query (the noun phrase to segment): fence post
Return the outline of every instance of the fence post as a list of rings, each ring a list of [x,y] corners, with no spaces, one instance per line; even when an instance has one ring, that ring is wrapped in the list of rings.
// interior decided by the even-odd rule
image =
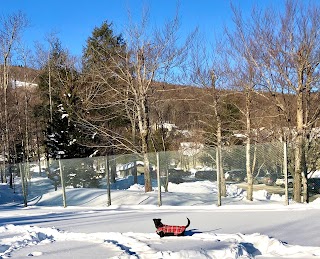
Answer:
[[[62,189],[63,203],[64,208],[68,207],[67,206],[66,196],[65,187],[63,172],[63,171],[61,163],[61,159],[59,159],[59,162],[60,176]]]
[[[109,162],[109,158],[110,157],[106,156],[105,165],[105,169],[107,181],[107,198],[108,196],[107,202],[107,206],[110,206],[111,204],[111,198],[110,183],[110,177]]]
[[[283,171],[285,182],[285,205],[289,205],[288,190],[288,178],[287,161],[287,143],[285,140],[283,143]]]
[[[218,195],[217,206],[221,206],[221,153],[220,155],[221,150],[218,145],[216,148],[216,163],[217,179],[217,185]]]
[[[160,159],[159,152],[156,153],[157,165],[157,174],[158,190],[158,205],[159,207],[162,206],[161,191],[161,185],[160,170]]]

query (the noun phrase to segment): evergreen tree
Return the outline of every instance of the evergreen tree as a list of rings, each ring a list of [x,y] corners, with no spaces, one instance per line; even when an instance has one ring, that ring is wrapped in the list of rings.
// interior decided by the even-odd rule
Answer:
[[[84,109],[84,113],[85,119],[96,125],[115,131],[117,129],[127,126],[129,122],[125,117],[125,110],[123,105],[119,101],[115,106],[115,102],[118,98],[116,94],[118,90],[122,87],[117,77],[115,71],[120,68],[113,65],[118,62],[119,64],[122,62],[121,57],[125,52],[125,43],[121,35],[114,35],[112,28],[112,24],[105,21],[100,27],[96,27],[92,32],[92,36],[87,39],[87,44],[83,52],[83,73],[85,85],[81,87],[90,93],[84,93],[86,102],[82,106]],[[101,140],[107,143],[111,143],[113,138],[109,136],[107,139]]]
[[[124,40],[121,35],[114,35],[112,28],[112,23],[109,23],[105,20],[100,27],[96,27],[93,31],[92,36],[87,39],[87,44],[83,52],[83,61],[84,71],[90,70],[90,69],[99,67],[102,68],[113,62],[109,61],[118,57],[120,52],[124,53],[125,48],[125,44]],[[109,76],[110,77],[105,78],[109,80],[113,77]]]
[[[113,67],[116,62],[122,63],[121,57],[125,52],[125,43],[121,35],[115,35],[112,29],[112,24],[104,21],[101,26],[94,29],[91,36],[87,40],[87,44],[83,51],[83,73],[85,85],[82,90],[84,90],[83,94],[85,102],[82,105],[83,110],[82,115],[86,125],[96,137],[103,149],[100,154],[114,155],[121,150],[115,136],[121,132],[128,132],[127,128],[130,123],[126,116],[126,112],[123,104],[118,101],[117,93],[121,86],[115,72],[120,67]],[[113,159],[110,163],[111,181],[115,181],[116,173],[116,164]]]
[[[42,112],[40,112],[47,120],[47,127],[45,132],[46,138],[45,144],[47,157],[52,159],[81,158],[87,157],[93,153],[93,149],[82,145],[88,137],[83,131],[81,127],[76,122],[74,112],[81,103],[78,98],[75,86],[79,83],[78,81],[79,75],[70,62],[67,52],[62,49],[59,41],[55,41],[52,45],[52,47],[47,64],[46,64],[40,77],[39,90],[42,96]],[[66,184],[70,184],[76,187],[85,186],[82,182],[89,182],[85,185],[89,186],[95,172],[92,170],[87,174],[80,170],[84,167],[82,162],[76,163],[64,163],[64,174],[66,178]],[[74,176],[76,173],[77,177]]]

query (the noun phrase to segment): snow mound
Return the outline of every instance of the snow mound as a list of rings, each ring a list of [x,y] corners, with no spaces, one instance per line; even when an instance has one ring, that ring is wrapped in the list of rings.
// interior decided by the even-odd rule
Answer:
[[[12,254],[19,254],[19,250],[26,247],[33,250],[27,253],[27,256],[40,256],[46,253],[41,251],[41,248],[55,243],[63,242],[65,245],[69,243],[72,247],[73,242],[84,242],[88,245],[93,244],[100,244],[105,254],[106,258],[140,258],[141,254],[145,259],[168,258],[253,258],[259,255],[271,257],[282,256],[299,256],[303,257],[320,255],[320,248],[310,247],[291,246],[273,238],[257,233],[249,235],[239,234],[216,234],[212,232],[206,233],[196,233],[181,237],[168,237],[160,239],[158,235],[154,233],[117,233],[113,232],[81,233],[66,232],[53,228],[43,228],[32,226],[19,226],[10,224],[0,227],[0,232],[2,237],[0,240],[0,258],[4,258],[11,257]],[[70,251],[68,256],[72,256],[72,251]]]

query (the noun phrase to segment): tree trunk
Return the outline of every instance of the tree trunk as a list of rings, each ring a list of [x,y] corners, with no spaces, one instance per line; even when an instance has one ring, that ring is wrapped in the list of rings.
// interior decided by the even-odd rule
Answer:
[[[134,178],[134,184],[137,184],[138,183],[137,170],[137,162],[135,157],[134,156],[133,165],[132,174]]]
[[[111,153],[112,155],[110,160],[109,158],[110,168],[110,179],[111,183],[115,183],[116,181],[116,156],[114,155],[114,151],[112,147]]]
[[[37,150],[38,164],[40,177],[42,175],[41,162],[40,146],[39,136],[38,132],[39,134],[38,130],[39,128],[38,124],[38,120],[36,120],[36,130],[37,128],[36,135],[36,142]]]
[[[2,183],[7,183],[6,172],[6,149],[5,142],[3,142],[3,162],[1,166],[2,166],[2,171],[1,169],[3,180],[2,178]]]
[[[145,192],[149,192],[152,191],[151,177],[150,172],[150,165],[148,155],[148,151],[149,129],[149,112],[147,103],[146,94],[141,94],[141,93],[136,96],[138,102],[137,109],[138,123],[141,139],[142,152],[144,163],[144,176],[145,188]]]
[[[8,111],[7,97],[8,85],[8,74],[7,55],[4,60],[3,71],[3,90],[4,98],[3,96],[4,104],[4,112],[5,132],[5,139],[4,146],[6,147],[5,152],[5,156],[7,157],[7,161],[10,168],[10,166],[11,158],[9,144],[9,130]],[[10,187],[13,188],[12,182],[10,179]],[[10,172],[12,171],[10,170],[9,170]],[[10,178],[11,180],[11,175]]]
[[[247,183],[247,200],[252,201],[253,199],[253,178],[250,163],[251,156],[250,153],[250,137],[247,138],[246,149],[246,165]]]
[[[107,206],[111,206],[111,196],[110,183],[110,179],[109,162],[109,158],[107,155],[105,162],[106,179],[107,181],[107,198],[108,196],[107,202]]]
[[[296,114],[297,130],[296,142],[295,151],[295,162],[294,183],[294,193],[293,197],[294,201],[298,202],[299,204],[301,201],[301,192],[302,174],[303,174],[305,170],[304,147],[304,142],[303,137],[304,139],[303,128],[303,97],[302,86],[300,86],[297,92],[297,116]]]
[[[222,127],[221,118],[218,107],[218,93],[216,87],[216,77],[214,72],[212,70],[211,75],[211,87],[213,91],[214,112],[216,117],[217,125],[217,133],[216,131],[217,137],[217,148],[218,154],[217,159],[219,159],[219,161],[217,161],[219,173],[218,174],[220,178],[218,179],[217,179],[219,184],[219,188],[221,196],[226,197],[226,188],[225,177],[223,172],[222,157]]]
[[[220,187],[221,195],[224,197],[226,197],[226,185],[225,178],[223,170],[222,157],[222,142],[221,125],[220,116],[218,116],[217,121],[218,121],[217,126],[217,145],[219,152],[219,167],[220,175]]]
[[[166,165],[165,171],[166,175],[166,179],[164,184],[165,192],[168,192],[169,178],[169,171],[167,166]]]
[[[250,104],[250,94],[248,91],[246,94],[246,121],[247,133],[246,152],[246,164],[247,184],[247,200],[252,201],[253,199],[253,178],[251,164],[251,156],[250,152],[251,142],[251,123]]]
[[[311,65],[312,64],[308,64],[306,71],[306,77],[307,75],[306,84],[305,102],[304,121],[309,124],[309,128],[304,130],[309,130],[315,127],[315,120],[310,123],[310,119],[309,117],[311,110],[313,107],[311,100],[312,100],[311,95],[312,93],[311,88],[312,90],[312,85],[314,69]],[[304,140],[305,141],[303,147],[304,147],[303,152],[303,156],[304,172],[302,175],[303,197],[305,202],[309,203],[309,193],[307,181],[308,181],[308,174],[307,161],[308,157],[307,156],[306,151],[309,150],[311,141],[310,140],[310,134],[306,134],[306,132],[303,133],[305,133]],[[308,145],[305,144],[307,143]]]
[[[145,139],[142,144],[142,149],[144,165],[144,178],[145,188],[145,192],[149,192],[152,191],[152,187],[150,171],[150,164],[148,156],[147,147],[146,139]]]
[[[29,167],[29,138],[28,115],[28,99],[26,85],[25,83],[25,158],[27,165],[29,181],[31,178]],[[27,80],[25,76],[25,81]]]
[[[221,156],[220,151],[221,153],[221,148],[218,146],[217,145],[216,152],[216,160],[217,176],[217,183],[218,195],[217,206],[221,206],[221,169]]]
[[[19,167],[21,182],[23,195],[24,207],[27,207],[27,186],[25,178],[24,169],[23,167],[22,169],[22,165],[23,164],[19,163]]]

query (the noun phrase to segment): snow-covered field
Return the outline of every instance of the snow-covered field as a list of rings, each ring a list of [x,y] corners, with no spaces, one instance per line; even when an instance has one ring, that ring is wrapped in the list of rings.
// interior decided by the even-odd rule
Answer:
[[[43,195],[35,195],[27,208],[22,206],[18,197],[4,184],[0,185],[0,246],[0,258],[27,258],[33,256],[40,258],[181,258],[309,258],[320,258],[320,201],[316,200],[309,204],[292,204],[284,206],[283,197],[269,194],[265,191],[256,192],[254,202],[247,202],[244,197],[245,193],[234,185],[229,185],[227,198],[223,198],[221,207],[216,207],[216,184],[208,181],[169,185],[169,193],[162,193],[163,206],[157,207],[157,191],[145,193],[142,185],[135,185],[127,190],[112,190],[112,205],[106,208],[106,189],[67,189],[67,208],[62,207],[61,191],[52,191]],[[184,237],[168,237],[160,238],[156,233],[152,218],[162,218],[164,224],[185,225],[187,221],[186,216],[190,219],[191,223]],[[35,186],[48,187],[48,179],[40,177],[33,180]]]

